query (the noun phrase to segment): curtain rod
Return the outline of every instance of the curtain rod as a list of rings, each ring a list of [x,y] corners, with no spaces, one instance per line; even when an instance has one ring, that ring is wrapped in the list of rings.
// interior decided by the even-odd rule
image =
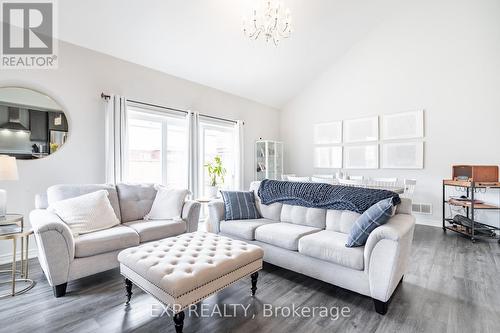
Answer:
[[[155,107],[172,111],[179,112],[186,114],[190,113],[188,111],[179,109],[162,106],[154,104],[137,101],[129,99],[126,99],[130,102],[147,106]],[[200,113],[199,115],[203,117],[204,117],[217,120],[224,121],[236,124],[238,122],[237,121],[229,119],[217,117]],[[103,93],[101,93],[101,98],[105,99],[106,100],[110,99],[111,96],[107,94]],[[244,121],[243,124],[244,126]]]

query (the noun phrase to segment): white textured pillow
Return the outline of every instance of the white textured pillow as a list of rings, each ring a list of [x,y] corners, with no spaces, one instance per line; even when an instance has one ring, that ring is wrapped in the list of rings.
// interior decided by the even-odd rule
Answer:
[[[160,220],[173,219],[180,218],[182,210],[186,196],[190,194],[190,191],[185,189],[180,189],[170,188],[162,186],[156,186],[157,193],[153,203],[150,211],[144,218],[144,220]]]
[[[58,215],[69,227],[75,235],[83,234],[110,228],[121,223],[119,222],[108,198],[109,194],[105,189],[76,197],[55,202],[50,205],[48,210]]]

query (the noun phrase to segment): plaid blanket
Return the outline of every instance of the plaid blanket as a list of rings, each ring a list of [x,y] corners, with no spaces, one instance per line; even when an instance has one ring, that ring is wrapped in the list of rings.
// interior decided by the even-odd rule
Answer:
[[[362,214],[370,207],[383,199],[392,198],[393,205],[397,205],[402,201],[397,193],[386,190],[374,189],[317,183],[312,183],[281,181],[266,179],[262,181],[258,190],[258,194],[263,204],[267,205],[278,202],[286,204],[315,208],[319,208],[341,210],[348,210]]]

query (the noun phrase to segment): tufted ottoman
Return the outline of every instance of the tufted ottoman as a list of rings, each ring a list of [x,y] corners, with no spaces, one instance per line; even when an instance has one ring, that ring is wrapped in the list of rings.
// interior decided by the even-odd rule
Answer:
[[[132,283],[151,295],[164,304],[174,313],[174,320],[177,333],[182,331],[184,316],[184,309],[195,304],[250,274],[252,278],[252,295],[255,295],[258,272],[262,267],[263,251],[260,247],[226,237],[204,232],[195,232],[172,237],[123,250],[118,256],[121,273],[125,278],[128,305],[132,294]]]

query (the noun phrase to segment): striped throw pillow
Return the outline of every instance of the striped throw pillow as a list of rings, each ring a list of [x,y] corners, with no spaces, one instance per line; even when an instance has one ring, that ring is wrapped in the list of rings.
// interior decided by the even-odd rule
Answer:
[[[393,209],[393,205],[392,198],[388,198],[383,200],[382,200],[373,205],[367,210],[357,219],[352,228],[347,240],[346,247],[359,247],[365,245],[369,235],[375,228],[386,223],[392,215]]]
[[[224,202],[225,210],[225,220],[233,220],[256,219],[261,218],[261,217],[256,207],[255,202],[254,195],[253,191],[221,191],[222,197]]]

